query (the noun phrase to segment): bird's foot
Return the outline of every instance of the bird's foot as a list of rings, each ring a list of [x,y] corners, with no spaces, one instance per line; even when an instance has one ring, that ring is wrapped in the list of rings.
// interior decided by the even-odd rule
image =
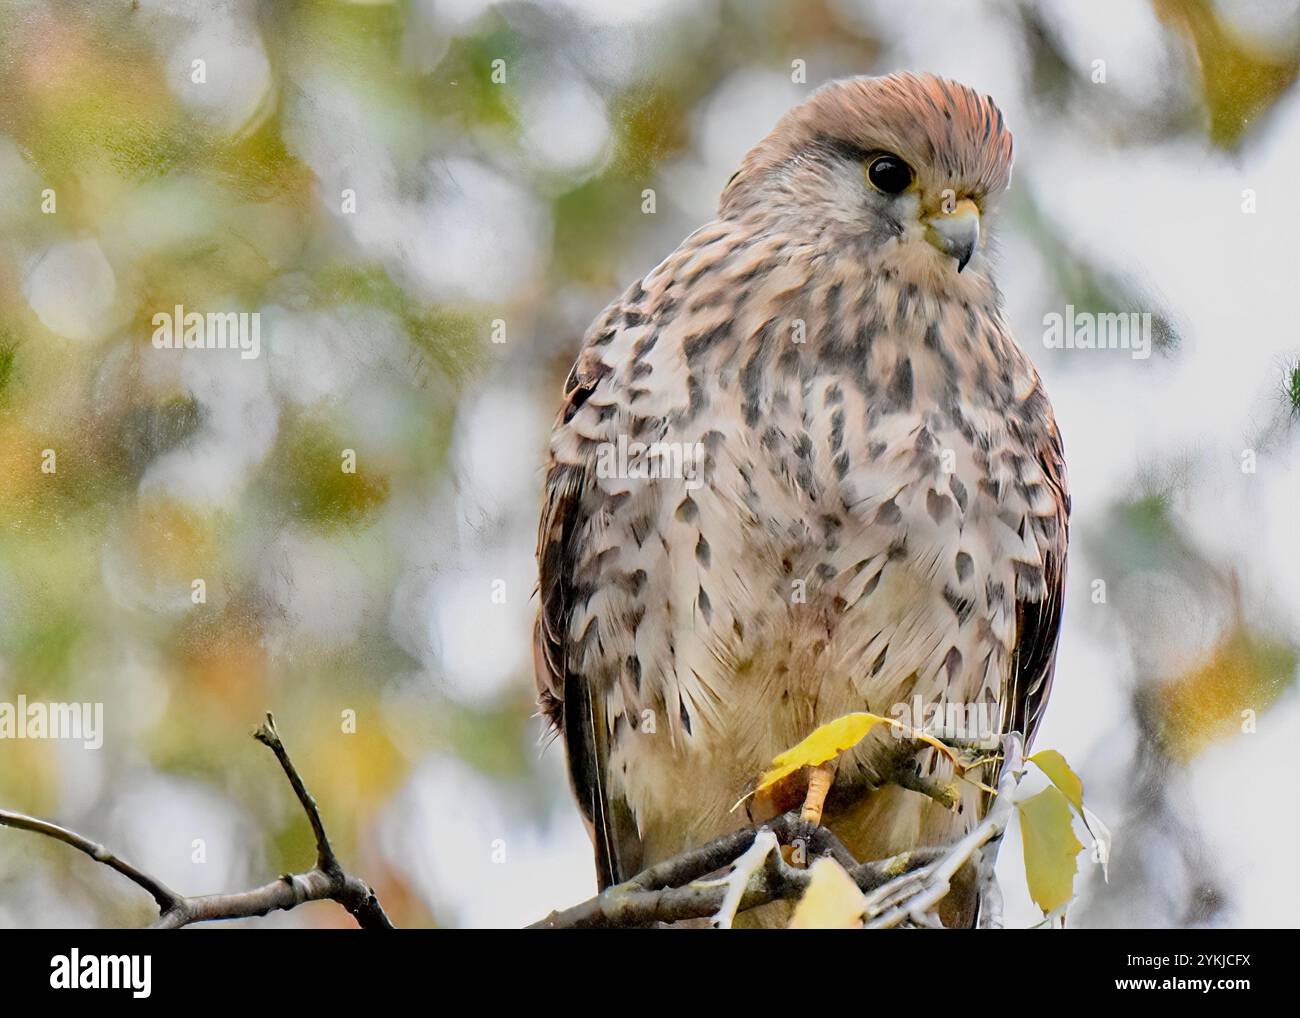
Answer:
[[[810,768],[808,786],[798,823],[792,826],[786,844],[781,846],[781,854],[786,863],[799,868],[807,867],[809,860],[808,847],[811,843],[813,833],[820,824],[826,799],[836,774],[836,763],[832,761]]]

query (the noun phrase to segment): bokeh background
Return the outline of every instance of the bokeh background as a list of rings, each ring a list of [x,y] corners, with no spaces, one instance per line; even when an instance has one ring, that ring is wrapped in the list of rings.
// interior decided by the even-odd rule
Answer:
[[[520,925],[589,895],[594,879],[586,838],[568,798],[560,747],[543,748],[530,671],[534,533],[547,431],[578,340],[595,312],[708,218],[739,157],[792,105],[830,77],[906,69],[948,74],[996,97],[1016,137],[1016,168],[1001,227],[1001,279],[1013,326],[1044,375],[1065,439],[1074,497],[1074,539],[1056,690],[1037,744],[1065,752],[1115,839],[1108,877],[1084,857],[1072,925],[1297,925],[1300,435],[1300,11],[1294,3],[1246,0],[1092,0],[1088,3],[669,0],[310,2],[231,0],[0,0],[0,697],[104,703],[105,744],[0,740],[0,804],[51,818],[108,843],[187,894],[239,889],[311,863],[310,833],[270,754],[247,736],[271,709],[348,866],[373,883],[399,925]],[[147,894],[63,845],[0,828],[0,927],[141,925],[154,915]],[[262,355],[153,349],[151,316],[174,307],[262,313]],[[1045,349],[1043,315],[1078,310],[1151,312],[1154,353]],[[1013,834],[1000,860],[1010,925],[1034,923]],[[351,925],[327,902],[257,921],[260,925]],[[57,451],[57,473],[40,471],[44,449]],[[356,451],[356,473],[340,470],[342,449]],[[656,213],[642,213],[643,189],[656,189]]]

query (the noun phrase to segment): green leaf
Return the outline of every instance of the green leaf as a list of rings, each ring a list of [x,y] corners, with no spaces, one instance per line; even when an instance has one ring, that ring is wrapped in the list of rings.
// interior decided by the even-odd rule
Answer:
[[[1026,876],[1032,899],[1047,914],[1068,903],[1073,895],[1073,882],[1077,869],[1077,856],[1083,847],[1074,834],[1070,804],[1061,790],[1053,786],[1016,805],[1020,816]]]

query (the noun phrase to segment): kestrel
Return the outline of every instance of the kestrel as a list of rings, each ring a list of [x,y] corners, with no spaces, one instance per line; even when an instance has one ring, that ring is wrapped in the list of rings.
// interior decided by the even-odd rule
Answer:
[[[941,77],[902,75],[834,81],[791,110],[746,157],[723,191],[717,216],[611,304],[590,327],[569,378],[551,443],[539,537],[540,610],[535,632],[537,679],[544,713],[564,737],[574,793],[591,830],[601,887],[750,822],[734,805],[773,758],[827,721],[856,710],[897,716],[898,705],[986,710],[996,731],[1033,736],[1051,685],[1062,604],[1069,507],[1062,444],[1039,375],[1009,333],[989,256],[994,204],[1011,180],[1012,139],[993,100]],[[956,809],[893,781],[899,744],[880,728],[841,759],[822,820],[860,860],[951,842],[975,824],[987,805],[976,785],[962,781]],[[940,911],[946,925],[971,923],[979,903],[968,873]],[[915,773],[951,780],[950,762],[930,749],[915,756]]]

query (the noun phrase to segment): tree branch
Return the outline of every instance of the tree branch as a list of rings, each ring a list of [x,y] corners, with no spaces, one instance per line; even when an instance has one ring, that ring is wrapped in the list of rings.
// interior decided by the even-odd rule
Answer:
[[[908,921],[921,926],[934,925],[933,910],[950,890],[951,880],[962,867],[976,857],[983,863],[985,845],[1000,839],[1014,811],[1013,795],[1023,774],[1023,738],[1014,731],[1004,738],[1004,761],[998,784],[998,793],[985,816],[976,827],[931,862],[899,877],[868,895],[866,914],[867,928],[891,928]]]
[[[286,875],[261,887],[241,892],[192,897],[182,896],[96,842],[56,824],[20,813],[0,809],[0,825],[39,833],[69,845],[118,872],[149,892],[159,907],[160,916],[149,928],[174,929],[198,922],[261,916],[276,910],[290,910],[307,901],[333,900],[348,910],[363,929],[390,929],[394,928],[372,889],[358,878],[346,874],[331,848],[319,810],[277,733],[271,713],[253,736],[273,751],[310,822],[316,839],[317,857],[315,868],[303,873]]]
[[[269,748],[274,753],[311,824],[317,848],[317,868],[325,872],[331,872],[341,869],[330,844],[317,804],[291,761],[275,727],[273,716],[268,711],[265,721],[253,735],[256,740]]]
[[[150,893],[158,905],[162,914],[184,899],[155,878],[139,870],[128,862],[118,857],[103,845],[95,842],[75,832],[50,822],[21,813],[0,809],[0,825],[42,834],[71,846],[123,875]]]

